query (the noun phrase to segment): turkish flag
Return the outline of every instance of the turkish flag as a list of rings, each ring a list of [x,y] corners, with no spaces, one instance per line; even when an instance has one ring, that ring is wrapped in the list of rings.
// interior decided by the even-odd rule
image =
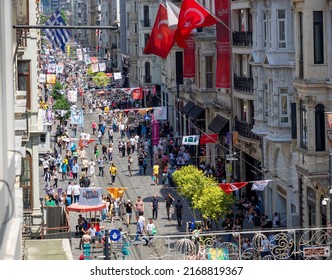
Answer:
[[[203,27],[210,26],[217,23],[218,19],[212,14],[203,6],[194,0],[183,0],[179,15],[178,24],[176,34],[176,40],[179,47],[184,48],[186,47],[185,39],[187,39],[194,28],[199,28]]]
[[[166,7],[162,4],[160,4],[158,11],[153,28],[146,46],[144,50],[144,54],[154,54],[163,58],[166,58],[168,54],[173,46],[175,42],[175,30],[171,30],[168,26],[168,22],[167,11]]]
[[[225,193],[232,193],[232,192],[237,190],[247,185],[249,183],[247,182],[239,182],[235,183],[225,183],[219,184],[219,187],[223,189]]]

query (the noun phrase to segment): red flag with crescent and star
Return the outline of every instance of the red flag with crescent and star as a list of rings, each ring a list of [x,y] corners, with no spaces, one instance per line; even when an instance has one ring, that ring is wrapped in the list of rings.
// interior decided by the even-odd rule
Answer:
[[[234,183],[223,183],[219,184],[219,187],[224,190],[225,193],[229,194],[247,185],[249,183],[247,182],[238,182]]]
[[[168,26],[168,22],[167,11],[166,7],[162,4],[160,4],[155,21],[153,28],[148,41],[144,50],[144,54],[154,54],[163,58],[166,58],[168,54],[172,48],[175,42],[175,30],[171,30]]]
[[[183,0],[180,11],[178,20],[178,24],[176,32],[176,39],[178,46],[182,48],[186,48],[185,40],[190,36],[190,34],[194,28],[200,28],[213,25],[217,23],[218,19],[212,14],[203,6],[194,0]]]

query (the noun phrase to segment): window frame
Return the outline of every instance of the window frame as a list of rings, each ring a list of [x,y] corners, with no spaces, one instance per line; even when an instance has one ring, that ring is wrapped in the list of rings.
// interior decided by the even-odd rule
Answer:
[[[306,109],[305,105],[301,99],[300,104],[300,109],[299,107],[300,113],[300,147],[304,149],[307,149],[308,147],[308,126],[307,122],[308,118],[307,107]]]
[[[324,16],[323,11],[313,11],[313,49],[314,53],[313,56],[314,60],[314,64],[324,64]],[[317,17],[319,12],[320,17],[319,21],[315,15],[316,13]]]
[[[282,124],[288,124],[289,122],[289,106],[288,89],[283,87],[278,89],[279,97],[279,123]],[[283,98],[286,98],[286,113],[283,113]],[[283,121],[283,119],[287,119],[287,121]],[[284,91],[286,92],[283,92]]]
[[[287,36],[286,21],[286,10],[277,10],[277,39],[278,49],[286,49],[287,47],[287,39],[286,41]],[[283,39],[281,39],[281,33],[282,35],[281,28],[281,23],[283,26]],[[280,12],[283,12],[284,14],[284,18],[280,18]]]
[[[214,65],[213,60],[213,56],[205,56],[205,69],[206,67],[205,76],[206,88],[208,89],[212,89],[213,87],[213,67]]]

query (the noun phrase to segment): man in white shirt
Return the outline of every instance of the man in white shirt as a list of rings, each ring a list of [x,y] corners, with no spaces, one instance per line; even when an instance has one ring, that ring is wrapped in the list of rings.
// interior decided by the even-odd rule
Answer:
[[[74,183],[72,182],[71,181],[67,187],[66,193],[68,201],[69,206],[71,204],[73,200],[72,199],[72,195],[73,185]]]
[[[72,186],[72,190],[73,200],[74,203],[79,202],[80,190],[80,185],[78,184],[76,184]]]
[[[124,129],[125,127],[123,123],[120,123],[119,126],[119,132],[121,136],[121,138],[124,138]]]
[[[131,147],[131,153],[134,153],[136,144],[136,141],[134,137],[132,135],[130,139],[129,139]]]

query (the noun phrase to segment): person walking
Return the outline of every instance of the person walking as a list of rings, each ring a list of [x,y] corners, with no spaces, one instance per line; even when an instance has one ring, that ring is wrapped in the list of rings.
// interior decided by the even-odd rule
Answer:
[[[141,196],[138,196],[136,201],[134,205],[135,213],[136,217],[140,216],[140,212],[141,213],[143,212],[144,214],[144,203],[141,198]]]
[[[175,200],[171,194],[169,193],[167,197],[165,198],[166,206],[167,219],[170,221],[171,220],[170,213],[170,209],[172,206],[172,202]]]
[[[139,174],[139,175],[143,175],[143,170],[144,158],[144,154],[142,153],[140,153],[138,157]]]
[[[129,176],[132,176],[133,160],[133,159],[131,155],[129,155],[128,158],[128,166]]]
[[[181,226],[182,222],[183,208],[183,206],[180,200],[181,199],[178,199],[176,204],[175,205],[175,212],[177,219],[178,226]]]
[[[126,205],[125,203],[126,215],[127,221],[126,221],[128,226],[130,225],[132,217],[133,206],[131,200],[128,199]]]
[[[152,217],[152,219],[157,220],[158,215],[159,203],[159,202],[156,195],[154,195],[151,201]]]
[[[100,156],[99,160],[97,161],[99,169],[99,176],[104,177],[104,173],[105,163],[103,156]]]
[[[158,162],[156,162],[153,167],[153,174],[155,185],[158,185],[159,181],[159,168],[160,168],[158,164],[156,163]]]
[[[95,166],[96,164],[94,159],[92,158],[90,162],[89,163],[89,174],[91,177],[95,177]]]
[[[80,185],[78,184],[74,184],[72,187],[73,203],[77,203],[79,202],[80,190]]]
[[[114,185],[116,176],[117,174],[117,168],[114,163],[112,163],[109,170],[111,177],[111,184]]]

